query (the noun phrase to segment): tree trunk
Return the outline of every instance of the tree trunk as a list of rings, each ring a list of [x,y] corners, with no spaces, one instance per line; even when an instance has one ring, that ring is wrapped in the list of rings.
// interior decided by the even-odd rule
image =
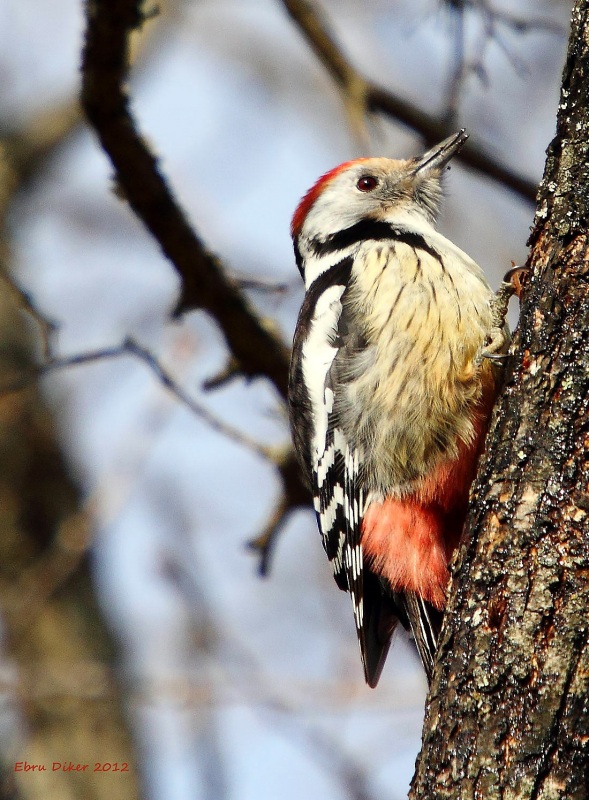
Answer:
[[[473,492],[470,532],[458,555],[446,622],[424,725],[424,742],[410,794],[411,798],[549,799],[585,800],[589,795],[589,264],[589,0],[578,0],[575,5],[557,122],[557,134],[549,148],[544,178],[540,186],[528,265],[531,270],[503,393],[496,408],[487,448]]]

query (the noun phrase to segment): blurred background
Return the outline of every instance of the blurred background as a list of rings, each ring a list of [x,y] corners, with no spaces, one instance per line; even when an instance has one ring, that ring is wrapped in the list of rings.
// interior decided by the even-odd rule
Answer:
[[[266,527],[282,497],[281,481],[269,453],[289,443],[285,409],[269,382],[235,378],[207,391],[205,384],[223,372],[228,356],[215,323],[201,311],[171,321],[179,280],[159,248],[115,191],[110,164],[80,115],[76,100],[84,25],[82,0],[0,0],[0,597],[1,607],[0,718],[1,798],[149,798],[153,800],[363,800],[406,797],[419,745],[426,686],[417,658],[403,634],[398,634],[377,690],[364,686],[349,597],[335,586],[310,509],[289,514],[274,545],[268,576],[259,577],[260,555],[248,546]],[[136,118],[193,225],[285,341],[290,341],[303,294],[289,239],[289,220],[299,199],[319,175],[340,162],[361,155],[413,156],[425,148],[419,133],[382,114],[358,121],[280,0],[163,0],[138,39],[131,89]],[[533,184],[539,180],[554,127],[571,3],[557,0],[321,0],[318,7],[350,63],[379,85],[456,128],[466,127],[476,147]],[[530,198],[455,162],[449,175],[440,229],[483,266],[495,287],[512,262],[523,263],[534,207]],[[130,336],[142,350],[138,356],[120,346]]]

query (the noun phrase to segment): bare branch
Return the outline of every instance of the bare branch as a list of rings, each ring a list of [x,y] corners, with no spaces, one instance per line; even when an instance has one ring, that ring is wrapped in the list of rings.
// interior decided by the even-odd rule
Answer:
[[[361,103],[366,109],[383,113],[410,127],[421,135],[428,144],[434,144],[454,132],[445,119],[433,117],[409,102],[376,85],[361,75],[345,57],[315,5],[307,0],[281,0],[284,6],[324,65],[329,71],[349,102]],[[528,201],[535,201],[537,187],[535,183],[513,171],[484,152],[471,138],[458,157],[464,164],[491,178]]]
[[[231,425],[221,420],[204,406],[188,395],[185,391],[163,367],[152,353],[129,337],[121,346],[121,353],[131,354],[139,358],[143,363],[147,365],[164,386],[184,405],[193,413],[207,423],[211,428],[234,442],[243,446],[267,460],[274,462],[274,456],[272,448],[263,445]]]
[[[464,17],[462,8],[458,8],[451,18],[455,27],[454,34],[454,51],[452,55],[452,60],[446,106],[445,120],[448,127],[455,127],[458,114],[460,97],[466,72],[465,57],[465,32]]]
[[[251,540],[247,544],[248,548],[254,551],[259,557],[259,574],[265,578],[269,573],[271,558],[274,544],[287,521],[290,514],[289,502],[286,494],[283,490],[266,524],[258,536]]]
[[[262,576],[266,576],[269,572],[271,559],[276,541],[285,524],[293,511],[299,508],[310,508],[310,491],[302,484],[300,476],[300,468],[294,454],[293,448],[289,446],[280,450],[275,451],[273,459],[281,478],[282,484],[282,492],[268,521],[260,535],[248,543],[249,548],[259,553],[260,558],[259,571]]]
[[[247,290],[251,290],[267,294],[285,294],[290,288],[289,283],[276,283],[257,278],[248,278],[236,276],[236,279],[240,288]]]
[[[500,26],[518,34],[526,34],[532,32],[543,32],[562,36],[565,32],[562,26],[550,19],[520,17],[511,12],[495,9],[485,0],[445,0],[454,28],[453,34],[454,42],[453,62],[450,73],[447,107],[445,119],[448,126],[455,126],[460,95],[467,75],[474,73],[485,85],[488,79],[484,63],[488,43],[493,40],[505,54],[517,74],[522,75],[527,73],[526,65],[515,50],[511,48],[500,30]],[[469,12],[476,14],[482,21],[482,32],[476,43],[471,49],[475,54],[474,59],[466,60],[465,15]]]
[[[228,383],[240,374],[239,364],[234,357],[231,356],[221,370],[216,374],[207,379],[203,384],[203,389],[209,391],[220,388]]]
[[[286,398],[289,352],[271,321],[258,316],[234,279],[227,274],[218,258],[209,251],[191,226],[175,199],[153,155],[139,132],[129,107],[129,100],[125,87],[129,65],[129,37],[131,32],[142,24],[138,0],[120,0],[115,3],[104,0],[95,0],[88,8],[86,37],[83,58],[83,79],[82,100],[85,111],[116,171],[117,180],[132,208],[156,239],[180,276],[182,284],[176,314],[200,308],[210,313],[218,323],[228,346],[245,375],[269,377],[282,397]]]
[[[282,490],[274,510],[259,536],[247,544],[260,555],[260,575],[268,575],[274,545],[291,512],[296,508],[309,506],[309,493],[301,482],[299,468],[290,443],[277,448],[264,445],[228,423],[220,419],[188,394],[166,369],[161,364],[155,355],[132,338],[127,338],[121,344],[63,357],[53,357],[40,364],[36,365],[0,386],[0,397],[27,388],[40,376],[62,369],[128,356],[137,358],[148,367],[158,380],[173,396],[211,428],[235,443],[248,449],[273,465],[278,471],[282,484]]]
[[[132,338],[127,338],[121,344],[63,357],[53,357],[40,364],[33,366],[24,373],[0,386],[0,397],[26,388],[38,377],[58,370],[126,356],[136,357],[146,365],[163,385],[185,406],[193,413],[204,421],[213,429],[235,442],[255,452],[263,458],[279,465],[275,452],[272,448],[263,445],[211,413],[207,408],[190,396],[161,364],[153,353]]]
[[[544,32],[556,35],[563,35],[567,32],[560,24],[548,18],[530,17],[522,17],[512,12],[494,8],[487,0],[452,0],[447,4],[457,9],[469,7],[478,11],[491,20],[493,24],[500,23],[517,33],[526,34],[532,32]]]
[[[272,382],[282,397],[286,400],[289,352],[272,321],[258,316],[236,280],[229,275],[217,257],[208,250],[177,203],[153,155],[139,132],[129,107],[129,100],[125,87],[129,65],[129,36],[142,22],[138,0],[120,0],[116,3],[96,0],[87,16],[87,29],[83,60],[83,81],[82,100],[86,113],[115,169],[117,182],[132,208],[154,236],[180,276],[181,290],[175,314],[202,308],[212,315],[219,325],[231,353],[229,361],[230,369],[223,379],[239,371],[248,376],[265,376]],[[216,419],[186,396],[161,369],[160,365],[138,346],[127,342],[126,348],[142,359],[177,396],[216,429],[254,450],[277,465],[283,480],[283,497],[279,503],[289,509],[308,500],[291,452],[277,463],[274,454]],[[266,570],[273,536],[269,536],[267,546],[262,548],[262,570]],[[283,515],[279,514],[273,529],[278,530]]]
[[[8,253],[7,234],[3,229],[10,204],[17,193],[28,187],[51,158],[85,120],[77,98],[41,111],[16,131],[7,120],[0,128],[0,277],[14,296],[18,305],[34,320],[40,331],[44,360],[49,361],[52,357],[52,338],[58,327],[58,323],[50,319],[39,309],[31,296],[18,283],[12,275],[8,266],[10,259]],[[150,53],[156,37],[154,33],[155,27],[151,26],[150,33],[134,45],[134,58],[144,60]],[[172,17],[179,0],[160,0],[157,12],[167,18]]]

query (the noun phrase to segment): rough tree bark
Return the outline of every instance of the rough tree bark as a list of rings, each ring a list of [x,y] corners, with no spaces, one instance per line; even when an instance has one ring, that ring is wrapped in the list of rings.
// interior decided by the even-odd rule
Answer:
[[[410,798],[556,799],[579,800],[589,797],[589,645],[589,230],[589,0],[577,0],[574,9],[555,137],[550,146],[543,180],[540,186],[528,265],[531,270],[503,393],[497,406],[485,456],[474,488],[470,524],[471,534],[458,555],[448,615],[426,715],[423,745]]]

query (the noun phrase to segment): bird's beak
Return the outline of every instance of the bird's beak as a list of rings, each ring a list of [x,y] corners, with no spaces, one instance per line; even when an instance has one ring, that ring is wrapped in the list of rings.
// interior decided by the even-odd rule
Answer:
[[[449,137],[427,152],[415,162],[415,166],[412,170],[413,174],[417,173],[423,170],[432,171],[440,171],[461,149],[468,137],[465,129],[461,129],[459,132]]]

